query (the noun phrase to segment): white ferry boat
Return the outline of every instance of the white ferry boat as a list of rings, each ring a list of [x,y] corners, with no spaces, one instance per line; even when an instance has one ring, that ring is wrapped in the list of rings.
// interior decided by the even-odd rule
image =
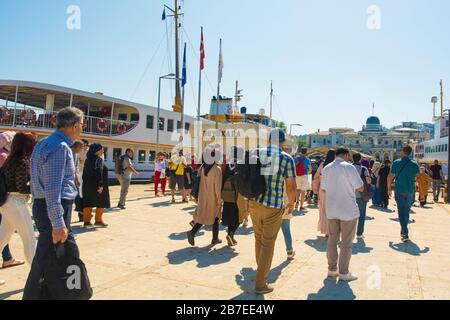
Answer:
[[[432,140],[425,141],[419,144],[416,149],[416,160],[422,163],[432,164],[436,159],[443,165],[444,173],[447,172],[448,161],[449,135],[448,120],[449,122],[449,114],[447,110],[442,116],[434,117],[433,119],[435,128],[434,132],[434,136]]]
[[[101,93],[92,93],[48,84],[24,81],[0,80],[0,131],[31,132],[42,138],[48,136],[55,130],[56,114],[60,109],[69,106],[77,107],[86,114],[86,124],[81,137],[92,143],[101,143],[105,149],[106,164],[110,171],[109,178],[114,179],[115,159],[129,148],[134,149],[134,165],[140,174],[132,179],[149,181],[153,178],[154,162],[157,151],[157,108],[106,96]],[[160,109],[160,144],[159,151],[170,153],[179,145],[181,130],[176,130],[183,127],[188,131],[198,119],[184,115],[184,125],[181,127],[181,113],[167,110]],[[193,154],[193,150],[185,150],[185,152]],[[208,123],[211,121],[203,119],[201,121]]]

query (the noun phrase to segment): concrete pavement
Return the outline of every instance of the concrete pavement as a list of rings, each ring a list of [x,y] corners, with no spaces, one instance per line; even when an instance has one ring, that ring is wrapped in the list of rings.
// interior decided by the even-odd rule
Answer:
[[[239,243],[236,248],[227,248],[224,231],[220,232],[225,244],[214,247],[210,246],[211,229],[201,230],[196,240],[197,247],[189,247],[185,233],[190,229],[189,222],[196,205],[192,203],[171,205],[170,197],[154,198],[150,186],[132,185],[130,190],[132,201],[128,202],[126,211],[111,210],[104,218],[111,227],[107,229],[83,230],[80,223],[74,223],[73,227],[81,253],[81,257],[86,264],[94,291],[94,299],[165,299],[169,300],[186,299],[204,300],[215,299],[339,299],[343,300],[362,299],[450,299],[450,207],[442,204],[431,205],[424,209],[415,207],[412,215],[411,236],[413,243],[403,245],[399,240],[400,227],[395,213],[369,209],[366,225],[366,238],[356,243],[350,269],[360,276],[360,280],[348,284],[325,278],[327,270],[326,241],[317,234],[318,209],[311,206],[307,212],[296,213],[291,225],[297,257],[293,262],[287,263],[283,237],[280,231],[277,243],[272,271],[269,278],[275,288],[275,292],[264,297],[253,295],[255,269],[253,232],[251,228],[240,228],[236,238]],[[0,278],[6,280],[7,284],[0,287],[0,299],[21,299],[23,287],[29,270],[28,265],[0,271]],[[23,258],[22,245],[19,237],[15,234],[10,244],[16,258]],[[118,187],[111,187],[112,205],[116,204],[118,197]]]

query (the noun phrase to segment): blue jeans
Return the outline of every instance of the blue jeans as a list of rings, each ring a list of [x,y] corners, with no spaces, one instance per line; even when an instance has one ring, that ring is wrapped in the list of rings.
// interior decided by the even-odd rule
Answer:
[[[40,287],[39,283],[42,276],[47,254],[52,248],[53,244],[52,231],[53,230],[47,211],[46,200],[36,199],[33,204],[33,215],[39,234],[36,252],[24,290],[23,300],[39,300],[41,297]],[[74,201],[70,200],[63,200],[61,201],[64,211],[64,220],[69,232],[67,242],[77,257],[79,257],[79,251],[74,236],[70,227],[73,204]]]
[[[411,208],[414,202],[414,193],[410,194],[404,193],[400,193],[396,192],[395,195],[395,199],[397,204],[398,210],[398,214],[401,227],[401,234],[407,236],[409,235],[408,227],[410,215]]]
[[[289,252],[293,251],[292,240],[291,232],[290,227],[290,220],[286,219],[287,220],[283,220],[282,223],[281,227],[284,237],[286,246],[286,250]]]
[[[2,253],[2,257],[3,261],[9,261],[13,259],[11,252],[10,253],[9,245],[7,245],[3,248]],[[0,225],[1,223],[2,217],[0,213]]]
[[[365,226],[366,215],[367,207],[367,202],[365,201],[361,198],[356,198],[358,207],[359,209],[360,215],[358,223],[357,232],[357,236],[361,236],[364,234]]]

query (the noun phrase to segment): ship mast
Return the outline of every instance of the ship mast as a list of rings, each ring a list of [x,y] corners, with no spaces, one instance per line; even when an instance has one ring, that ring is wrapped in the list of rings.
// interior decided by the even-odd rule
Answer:
[[[443,106],[443,82],[441,79],[440,83],[440,87],[441,91],[440,90],[441,102],[440,100],[441,106],[441,116],[443,116],[444,109]]]
[[[175,81],[176,85],[175,86],[175,99],[173,107],[173,112],[182,112],[182,106],[180,78],[180,52],[179,29],[180,28],[179,21],[179,17],[183,15],[183,14],[179,12],[180,8],[178,5],[178,0],[174,0],[174,10],[166,5],[164,6],[173,13],[175,24]]]
[[[273,116],[273,91],[274,93],[273,88],[273,84],[271,80],[270,100],[270,120],[272,120]]]

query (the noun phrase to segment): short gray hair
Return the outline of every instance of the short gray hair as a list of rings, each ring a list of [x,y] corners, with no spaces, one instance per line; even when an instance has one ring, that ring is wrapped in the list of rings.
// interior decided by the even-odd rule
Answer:
[[[73,107],[68,107],[59,111],[57,115],[56,120],[57,129],[59,129],[71,127],[80,122],[84,119],[84,114],[80,109]]]

